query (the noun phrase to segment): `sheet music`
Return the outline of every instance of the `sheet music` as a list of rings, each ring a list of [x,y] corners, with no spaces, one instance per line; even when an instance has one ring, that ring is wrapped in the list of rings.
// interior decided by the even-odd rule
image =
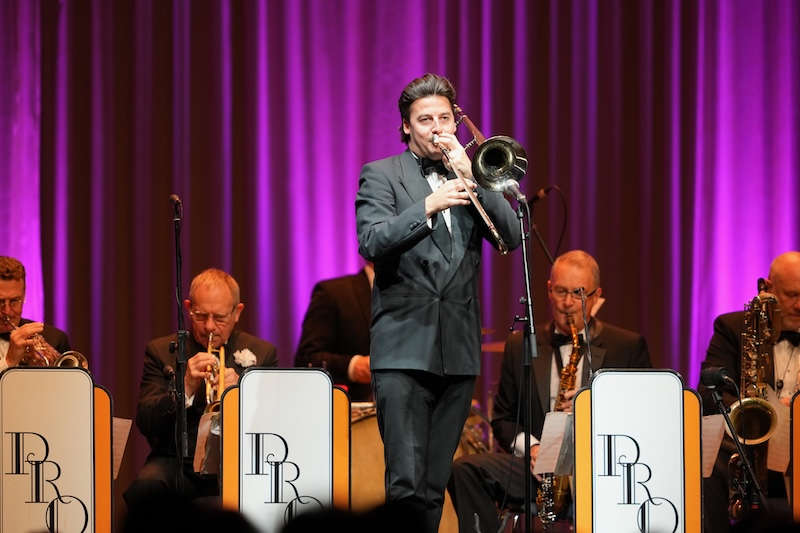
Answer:
[[[572,422],[571,413],[563,412],[555,412],[551,411],[546,414],[540,444],[539,452],[534,469],[534,474],[550,473],[555,472],[567,427]]]
[[[112,451],[113,461],[113,479],[117,479],[118,474],[128,439],[132,423],[132,419],[112,417],[112,439],[113,447]]]
[[[776,394],[771,387],[767,387],[768,399],[769,403],[776,409],[778,420],[777,427],[775,432],[768,442],[767,463],[768,470],[773,470],[784,473],[788,467],[790,456],[790,408],[779,401]]]
[[[710,477],[714,466],[725,430],[725,423],[723,415],[719,414],[704,416],[702,420],[702,476],[706,478]]]

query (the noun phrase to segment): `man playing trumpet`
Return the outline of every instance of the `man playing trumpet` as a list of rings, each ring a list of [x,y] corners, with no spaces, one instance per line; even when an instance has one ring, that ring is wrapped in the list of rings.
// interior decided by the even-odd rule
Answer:
[[[0,370],[10,367],[17,366],[27,351],[34,349],[34,336],[39,335],[60,354],[70,350],[69,340],[66,333],[52,326],[22,318],[26,287],[26,275],[24,265],[15,258],[0,255]]]
[[[189,298],[183,302],[191,323],[191,338],[187,340],[187,365],[184,382],[186,398],[188,445],[188,457],[184,458],[184,489],[188,498],[218,495],[218,477],[200,475],[193,471],[192,464],[200,419],[207,405],[206,380],[211,378],[219,363],[214,354],[224,345],[224,383],[226,387],[237,383],[245,368],[251,366],[277,366],[276,349],[271,343],[235,328],[244,308],[237,281],[224,271],[212,268],[199,273],[191,282]],[[136,419],[136,424],[151,446],[151,452],[137,478],[125,493],[125,499],[131,509],[153,498],[175,490],[176,464],[175,431],[176,407],[171,382],[175,377],[176,355],[169,346],[177,340],[175,334],[152,340],[146,348]]]

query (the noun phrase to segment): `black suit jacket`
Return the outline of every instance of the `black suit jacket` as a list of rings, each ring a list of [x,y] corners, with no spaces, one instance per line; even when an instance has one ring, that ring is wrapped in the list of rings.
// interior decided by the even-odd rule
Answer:
[[[151,456],[175,456],[175,441],[176,403],[170,391],[170,372],[176,370],[176,355],[169,351],[170,343],[176,340],[175,334],[152,340],[146,347],[143,372],[140,387],[136,418],[137,427],[147,439],[151,447]],[[234,330],[225,347],[225,360],[226,367],[234,368],[240,376],[245,368],[236,363],[234,356],[236,351],[247,348],[256,356],[255,366],[277,366],[276,348],[270,343],[245,332]],[[187,424],[189,461],[193,457],[199,421],[206,406],[205,394],[198,393],[194,396],[192,405],[187,410]],[[187,359],[206,349],[190,337],[187,342]]]
[[[522,421],[516,424],[518,400],[522,381],[523,332],[515,331],[508,338],[506,343],[500,381],[493,409],[492,429],[499,445],[503,450],[508,451],[517,434],[522,431]],[[595,319],[591,330],[592,366],[593,372],[602,368],[648,368],[652,367],[645,339],[637,333],[605,323]],[[531,400],[532,418],[531,434],[540,439],[545,415],[549,411],[551,371],[554,351],[551,345],[552,323],[537,328],[538,358],[532,362],[532,378],[534,386],[534,396]],[[582,384],[588,376],[588,365],[584,364]]]
[[[723,367],[728,370],[731,378],[738,384],[740,383],[741,371],[741,334],[745,328],[745,311],[737,311],[719,315],[714,322],[714,332],[709,344],[705,360],[701,365],[701,370],[711,367]],[[701,384],[697,388],[702,398],[704,415],[719,414],[718,410],[709,389]],[[766,370],[767,383],[774,388],[774,369],[771,364],[774,363],[774,353],[770,360],[770,365]],[[723,400],[728,406],[738,399],[733,391],[723,389]]]
[[[432,236],[438,225],[445,223],[441,212],[431,217],[433,228],[428,228],[424,205],[425,199],[432,191],[412,153],[407,150],[401,154],[367,164],[362,169],[356,203],[357,225],[360,255],[376,264],[372,297],[371,370],[392,369],[414,369],[442,375],[477,375],[480,371],[480,311],[478,287],[482,239],[488,232],[472,206],[457,206],[450,209],[452,229],[452,254],[447,258]],[[520,236],[515,213],[501,194],[478,188],[476,194],[510,249],[520,245]]]
[[[363,270],[357,274],[339,277],[317,283],[312,292],[311,301],[304,318],[301,336],[295,356],[295,367],[321,367],[326,369],[331,375],[335,384],[347,385],[351,401],[368,401],[371,396],[371,388],[369,383],[352,383],[348,377],[347,371],[350,361],[354,355],[370,355],[370,285],[366,274]]]

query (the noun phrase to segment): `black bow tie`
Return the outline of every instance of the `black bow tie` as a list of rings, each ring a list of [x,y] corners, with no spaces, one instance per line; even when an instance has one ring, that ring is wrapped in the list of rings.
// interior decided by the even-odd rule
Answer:
[[[420,166],[423,176],[428,176],[430,173],[435,172],[441,176],[446,176],[448,172],[442,160],[434,160],[426,158],[419,158]]]
[[[559,333],[554,332],[551,341],[551,345],[554,349],[558,349],[562,346],[572,344],[572,339],[571,335],[566,335]],[[585,344],[582,333],[579,336],[579,342],[580,346],[584,346]]]
[[[778,342],[784,340],[788,340],[793,346],[797,347],[800,343],[800,332],[788,330],[785,330],[781,332]]]

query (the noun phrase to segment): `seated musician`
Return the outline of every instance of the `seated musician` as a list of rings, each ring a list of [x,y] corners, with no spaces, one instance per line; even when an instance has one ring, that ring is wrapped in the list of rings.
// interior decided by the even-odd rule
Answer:
[[[373,264],[368,262],[359,273],[321,281],[313,288],[311,300],[303,321],[302,332],[295,356],[295,366],[300,367],[323,367],[331,374],[334,384],[346,386],[352,402],[370,401],[371,397],[370,348],[371,294],[374,273]]]
[[[524,501],[525,475],[531,475],[539,450],[539,443],[546,413],[553,410],[571,411],[573,397],[579,388],[587,384],[589,366],[586,362],[586,348],[583,339],[584,326],[580,288],[585,289],[586,312],[589,317],[601,297],[599,266],[593,257],[579,249],[564,253],[555,260],[547,283],[552,322],[537,328],[538,358],[532,362],[532,380],[535,385],[530,407],[532,415],[530,465],[524,465],[524,434],[521,421],[517,422],[518,404],[522,379],[523,334],[519,331],[513,332],[506,343],[499,386],[495,399],[492,421],[493,432],[503,452],[463,456],[454,463],[448,488],[458,517],[460,532],[496,532],[500,527],[498,507],[503,501],[510,506],[522,508]],[[639,334],[590,318],[591,366],[595,371],[601,368],[650,368],[651,363],[645,339]],[[575,388],[561,392],[561,368],[569,366],[572,350],[570,319],[580,339],[579,359],[575,374]],[[532,476],[534,497],[538,483]],[[560,392],[566,400],[556,405]]]
[[[32,337],[38,334],[60,354],[70,350],[69,340],[66,333],[52,326],[22,318],[26,289],[26,275],[24,265],[15,258],[0,255],[0,370],[19,365],[21,360],[34,349],[35,339]]]
[[[768,383],[782,403],[788,406],[792,397],[800,388],[800,251],[790,251],[780,255],[773,260],[766,283],[767,292],[775,296],[781,312],[782,331],[778,340],[772,348],[772,361],[768,362],[767,375]],[[740,371],[742,352],[742,334],[745,329],[745,311],[736,311],[718,316],[714,322],[714,330],[702,368],[724,367],[737,385],[741,383]],[[728,531],[730,527],[728,510],[729,498],[728,460],[735,447],[734,442],[726,436],[721,448],[711,477],[703,480],[704,503],[704,531],[714,533]],[[774,512],[788,512],[785,504],[780,506],[780,499],[787,495],[782,474],[770,471],[766,478],[766,491]],[[701,385],[697,388],[703,400],[704,415],[719,414],[708,387]],[[728,406],[737,399],[733,390],[724,390],[723,400]],[[757,469],[762,470],[766,465],[759,465]]]
[[[225,385],[235,385],[247,366],[277,366],[276,349],[271,343],[235,328],[244,308],[236,280],[226,272],[216,269],[207,269],[196,276],[191,282],[189,298],[183,302],[191,323],[191,335],[186,344],[187,366],[184,380],[188,439],[188,454],[183,465],[185,495],[189,498],[219,495],[217,476],[206,476],[194,473],[192,464],[200,419],[206,406],[205,380],[211,378],[211,369],[217,357],[209,352],[209,337],[212,349],[225,348]],[[174,491],[177,466],[175,441],[176,407],[171,382],[175,375],[176,355],[170,346],[177,338],[174,334],[152,340],[146,347],[136,418],[136,424],[151,446],[151,452],[138,476],[125,493],[126,502],[131,509],[161,494]]]

